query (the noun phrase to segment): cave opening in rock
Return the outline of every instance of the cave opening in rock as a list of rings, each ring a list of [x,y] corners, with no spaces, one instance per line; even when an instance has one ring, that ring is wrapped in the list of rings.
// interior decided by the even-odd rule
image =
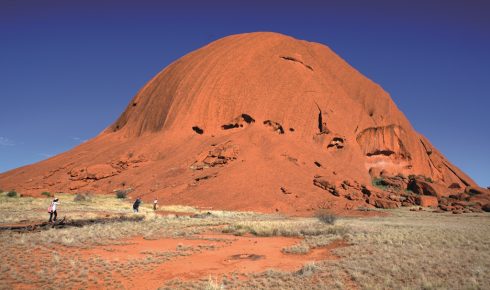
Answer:
[[[204,132],[204,130],[197,126],[193,126],[192,129],[194,131],[198,134],[202,135]]]

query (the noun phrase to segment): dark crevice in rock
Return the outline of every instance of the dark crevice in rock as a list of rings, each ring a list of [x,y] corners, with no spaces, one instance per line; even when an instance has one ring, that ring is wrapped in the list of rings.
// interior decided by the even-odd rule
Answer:
[[[290,56],[280,56],[280,58],[285,60],[290,61],[296,62],[301,64],[308,69],[312,71],[313,71],[313,68],[309,65],[308,65],[303,62],[302,61]]]
[[[344,139],[340,137],[334,137],[327,146],[327,149],[340,149],[344,148]]]
[[[237,128],[240,126],[236,123],[232,124],[226,124],[221,126],[223,130],[227,130],[235,128]]]
[[[426,145],[421,138],[420,141],[424,148],[427,154],[430,155],[432,154],[432,149],[427,146]]]
[[[251,124],[255,122],[255,119],[250,116],[251,115],[245,114],[241,114],[240,116],[236,117],[233,121],[228,124],[223,125],[220,127],[224,130],[227,130],[235,128],[244,127],[244,123],[247,124]]]
[[[217,177],[217,176],[216,172],[215,174],[206,175],[200,176],[195,178],[194,180],[197,182],[204,180],[205,180]]]
[[[321,109],[319,105],[315,102],[316,105],[319,111],[318,116],[318,127],[319,133],[317,134],[327,134],[330,132],[328,128],[327,129],[326,117],[326,113],[324,119],[324,114]]]
[[[380,155],[389,156],[395,153],[394,151],[388,150],[376,150],[376,151],[365,154],[368,156],[373,156]]]
[[[284,130],[281,124],[278,123],[270,120],[267,120],[263,122],[263,124],[270,127],[276,132],[280,134],[284,134]]]
[[[249,115],[247,114],[241,114],[242,119],[248,124],[254,123],[255,121],[256,120]]]
[[[193,126],[192,129],[194,131],[198,134],[202,135],[204,132],[204,130],[197,126]]]
[[[461,182],[467,186],[468,186],[471,184],[468,182],[456,173],[447,163],[443,161],[442,163],[443,163],[445,167],[455,175]]]

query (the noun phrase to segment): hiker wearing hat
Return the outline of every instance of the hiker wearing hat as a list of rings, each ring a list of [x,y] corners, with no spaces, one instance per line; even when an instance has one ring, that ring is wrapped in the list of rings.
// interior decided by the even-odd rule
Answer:
[[[55,222],[57,218],[57,205],[60,205],[59,200],[58,198],[54,198],[50,205],[48,209],[48,213],[50,214],[49,222],[51,223],[52,221]],[[53,218],[54,215],[54,220]]]

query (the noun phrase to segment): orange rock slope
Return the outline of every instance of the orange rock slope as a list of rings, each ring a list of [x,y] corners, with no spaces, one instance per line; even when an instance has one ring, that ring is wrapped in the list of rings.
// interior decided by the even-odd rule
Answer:
[[[329,208],[333,210],[355,209],[361,206],[395,207],[417,202],[416,195],[436,195],[439,199],[465,192],[471,197],[476,196],[485,202],[488,192],[478,187],[472,179],[453,165],[422,136],[417,132],[383,89],[357,71],[324,45],[295,39],[281,34],[263,32],[234,35],[218,40],[183,57],[167,67],[144,86],[136,95],[116,122],[95,138],[69,151],[44,161],[0,174],[0,187],[13,188],[24,194],[38,195],[43,191],[111,193],[116,190],[132,190],[131,196],[141,195],[145,201],[158,196],[161,203],[183,204],[224,209],[302,213],[320,208]],[[471,190],[481,193],[470,194]]]

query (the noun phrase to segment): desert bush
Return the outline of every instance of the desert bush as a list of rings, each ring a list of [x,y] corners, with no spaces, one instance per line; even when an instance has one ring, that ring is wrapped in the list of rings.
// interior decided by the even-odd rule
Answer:
[[[426,177],[424,176],[425,181],[431,183],[433,183],[433,181],[430,177]]]
[[[127,196],[128,191],[126,190],[117,190],[116,193],[116,197],[120,199],[124,199],[128,197]]]
[[[214,278],[210,276],[208,279],[207,283],[204,285],[204,289],[209,290],[213,290],[224,289],[223,285],[220,283],[219,283],[217,278]]]
[[[50,192],[45,192],[47,191],[43,192],[40,194],[47,197],[51,197],[52,196]]]
[[[76,202],[88,201],[87,200],[87,196],[83,195],[85,194],[77,193],[79,194],[76,194],[73,200]]]
[[[297,273],[303,276],[310,276],[315,272],[319,269],[318,268],[317,265],[313,262],[308,262],[310,263],[306,263]]]
[[[372,185],[383,190],[387,190],[388,188],[388,187],[385,182],[383,178],[374,178],[372,181]]]
[[[320,210],[315,215],[318,220],[324,223],[332,225],[336,223],[337,217],[329,212],[325,210]]]
[[[290,254],[306,254],[310,251],[310,247],[306,244],[302,243],[288,247],[284,248],[281,250],[283,253]]]
[[[8,192],[7,191],[7,196],[10,197],[17,197],[17,192],[13,190],[12,190]]]

